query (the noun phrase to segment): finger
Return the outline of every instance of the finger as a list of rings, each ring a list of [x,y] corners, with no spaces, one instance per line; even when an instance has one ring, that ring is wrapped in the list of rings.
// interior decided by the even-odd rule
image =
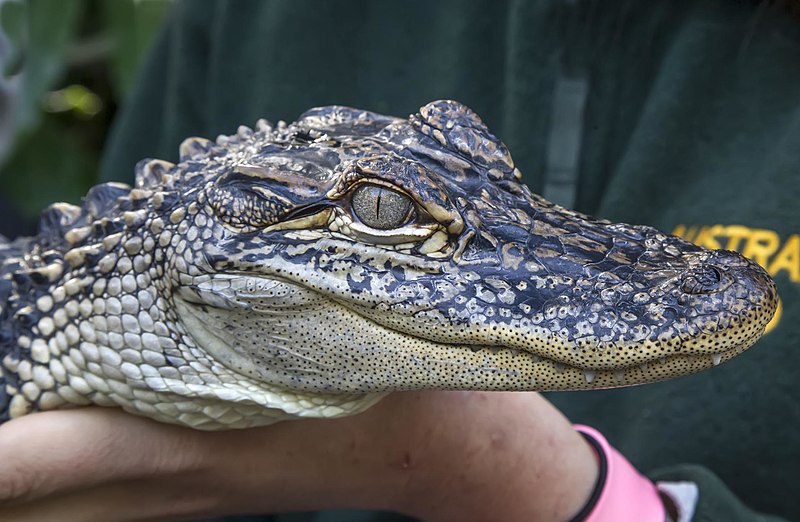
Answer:
[[[39,413],[20,418],[0,426],[0,499],[36,499],[58,492],[87,488],[111,480],[122,480],[163,473],[167,474],[192,467],[192,454],[194,432],[128,415],[118,410],[94,408],[80,410]]]
[[[178,479],[138,480],[104,484],[87,489],[58,493],[34,501],[22,502],[0,507],[0,520],[19,522],[61,522],[65,520],[88,522],[169,521],[223,514],[217,503],[218,496],[209,490],[209,483],[203,479],[199,481],[188,476],[183,476]]]

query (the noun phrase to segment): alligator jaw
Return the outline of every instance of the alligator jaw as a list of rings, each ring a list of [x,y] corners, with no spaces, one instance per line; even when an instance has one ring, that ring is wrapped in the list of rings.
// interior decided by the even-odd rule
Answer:
[[[492,329],[490,324],[466,331],[459,325],[437,324],[426,318],[390,313],[380,307],[363,307],[283,279],[241,273],[198,278],[196,284],[179,289],[175,306],[183,325],[200,348],[253,386],[276,390],[285,395],[295,392],[328,394],[381,392],[408,389],[555,390],[616,387],[652,382],[709,368],[740,354],[760,337],[771,313],[759,313],[754,321],[737,320],[720,332],[700,332],[676,345],[667,345],[657,340],[591,347],[553,336],[549,330],[531,326],[530,317],[506,327],[502,334],[493,334],[495,345],[441,342],[448,338],[464,339]],[[772,307],[770,294],[763,306]],[[570,354],[557,360],[552,354]]]

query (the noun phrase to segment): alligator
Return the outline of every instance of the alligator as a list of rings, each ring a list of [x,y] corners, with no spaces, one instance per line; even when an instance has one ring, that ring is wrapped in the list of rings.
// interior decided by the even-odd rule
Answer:
[[[520,390],[576,390],[647,383],[712,367],[748,349],[762,334],[777,306],[777,288],[762,268],[732,251],[709,251],[650,227],[612,223],[559,207],[528,190],[507,149],[474,112],[456,101],[435,101],[405,119],[339,106],[312,108],[290,124],[263,121],[212,141],[191,137],[181,144],[178,164],[148,159],[137,164],[135,186],[109,182],[90,189],[80,206],[57,203],[43,211],[37,236],[0,243],[0,422],[36,411],[89,405],[114,406],[161,421],[209,430],[257,426],[295,417],[335,417],[360,412],[391,391],[421,389]]]

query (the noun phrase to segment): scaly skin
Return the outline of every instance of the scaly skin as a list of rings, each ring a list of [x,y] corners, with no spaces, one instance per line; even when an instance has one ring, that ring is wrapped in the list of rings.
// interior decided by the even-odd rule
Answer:
[[[422,389],[541,390],[598,388],[650,382],[711,367],[742,352],[756,341],[777,307],[776,287],[762,268],[733,252],[705,250],[649,227],[609,223],[553,205],[524,187],[507,149],[469,109],[451,100],[430,103],[407,120],[341,107],[313,108],[290,125],[259,122],[255,131],[242,127],[236,136],[184,141],[178,166],[157,160],[139,163],[135,189],[121,184],[98,185],[88,193],[81,208],[57,203],[44,212],[39,235],[0,245],[0,421],[33,411],[92,404],[120,406],[129,412],[205,430],[254,426],[298,416],[331,417],[359,412],[391,390]]]

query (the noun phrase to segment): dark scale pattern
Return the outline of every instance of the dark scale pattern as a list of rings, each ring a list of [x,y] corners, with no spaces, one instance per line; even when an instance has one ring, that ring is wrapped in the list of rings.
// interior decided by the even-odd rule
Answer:
[[[343,107],[312,108],[291,125],[265,122],[216,139],[189,138],[181,144],[179,165],[151,159],[137,164],[135,187],[109,183],[92,188],[80,207],[57,203],[43,212],[38,236],[0,245],[0,422],[32,411],[88,404],[113,405],[163,421],[210,429],[253,426],[297,416],[333,417],[362,411],[388,391],[406,389],[550,390],[607,387],[649,382],[708,368],[737,355],[758,340],[778,303],[774,285],[762,269],[733,252],[704,250],[648,227],[611,223],[563,209],[528,191],[508,151],[472,111],[452,100],[430,103],[406,120]]]

